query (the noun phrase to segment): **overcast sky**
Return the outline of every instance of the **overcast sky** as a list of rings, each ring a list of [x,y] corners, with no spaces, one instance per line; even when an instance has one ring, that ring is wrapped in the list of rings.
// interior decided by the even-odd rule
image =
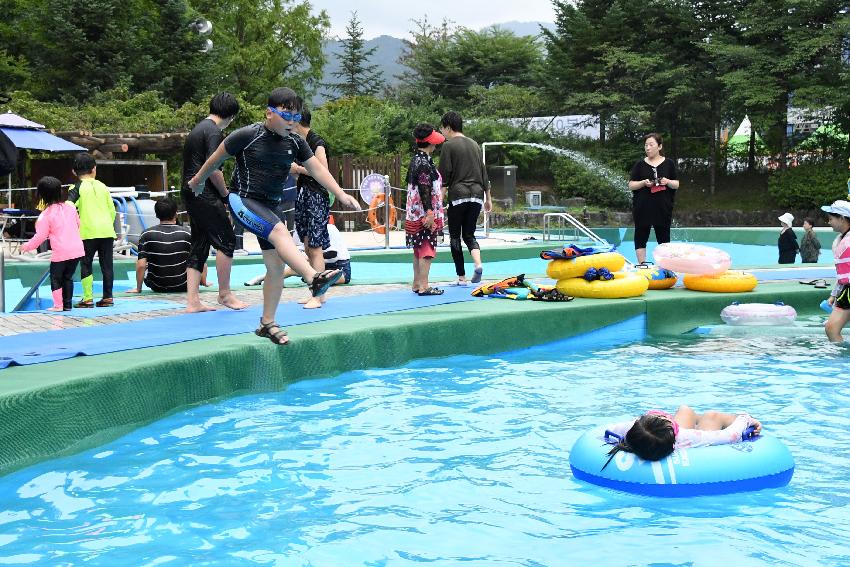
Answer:
[[[362,0],[355,2],[348,0],[311,0],[314,11],[325,10],[331,19],[331,36],[343,37],[352,10],[356,10],[363,27],[366,39],[370,39],[382,35],[389,35],[399,38],[407,38],[412,27],[411,19],[421,20],[426,14],[430,23],[439,25],[445,17],[461,26],[476,30],[497,23],[512,21],[531,21],[554,22],[554,9],[551,0],[428,0],[421,2],[406,0]]]

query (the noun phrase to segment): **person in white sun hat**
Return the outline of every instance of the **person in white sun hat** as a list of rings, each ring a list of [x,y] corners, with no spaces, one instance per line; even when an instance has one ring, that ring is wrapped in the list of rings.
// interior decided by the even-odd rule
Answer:
[[[838,200],[829,205],[820,208],[829,215],[828,223],[837,234],[832,247],[837,276],[837,280],[829,298],[828,302],[833,308],[825,326],[826,334],[830,341],[836,343],[844,342],[840,332],[850,319],[850,202],[843,200]]]
[[[779,258],[777,263],[782,264],[791,264],[795,263],[797,253],[799,247],[796,235],[792,229],[794,217],[791,213],[787,212],[777,218],[783,224],[778,241]]]

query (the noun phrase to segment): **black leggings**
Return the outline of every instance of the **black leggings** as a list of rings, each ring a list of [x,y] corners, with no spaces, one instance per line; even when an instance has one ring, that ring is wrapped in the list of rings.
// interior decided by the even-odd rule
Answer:
[[[77,267],[80,257],[68,260],[55,262],[50,262],[50,282],[52,291],[62,289],[62,295],[63,307],[70,310],[72,306],[73,286],[73,277]]]
[[[670,237],[671,229],[669,225],[663,226],[656,225],[652,226],[641,226],[635,227],[634,234],[634,243],[635,249],[646,249],[651,227],[655,229],[656,240],[658,244],[669,243],[671,239]]]
[[[456,271],[457,276],[465,276],[464,260],[461,239],[470,251],[481,248],[474,236],[478,217],[481,211],[482,205],[476,202],[466,202],[456,205],[451,205],[448,209],[448,221],[450,241],[450,248]]]
[[[107,299],[113,297],[113,248],[114,238],[97,238],[83,240],[85,255],[81,261],[81,278],[85,278],[92,275],[93,271],[92,268],[94,256],[97,252],[99,265],[102,273],[103,293],[102,298]]]

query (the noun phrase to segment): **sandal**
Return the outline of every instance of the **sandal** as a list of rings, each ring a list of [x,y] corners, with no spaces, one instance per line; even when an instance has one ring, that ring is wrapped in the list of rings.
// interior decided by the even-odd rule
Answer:
[[[287,332],[275,321],[264,323],[261,320],[260,325],[255,331],[256,336],[270,339],[275,344],[280,345],[284,345],[288,344],[288,339]],[[275,331],[272,329],[278,329]]]
[[[342,271],[337,269],[338,270],[325,270],[316,274],[311,282],[308,286],[313,297],[317,297],[325,294],[331,286],[333,286],[343,275]]]
[[[114,305],[114,301],[113,298],[103,298],[95,303],[96,307],[110,307]]]
[[[418,296],[438,296],[443,294],[444,290],[437,288],[429,287],[424,290],[416,292]]]
[[[94,308],[95,305],[92,299],[84,299],[79,302],[73,305],[75,306],[72,307],[79,308]]]

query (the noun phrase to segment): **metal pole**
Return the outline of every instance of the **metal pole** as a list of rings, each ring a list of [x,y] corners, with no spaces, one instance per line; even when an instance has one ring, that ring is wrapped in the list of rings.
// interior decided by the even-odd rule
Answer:
[[[4,248],[0,245],[0,313],[5,313],[5,252]]]
[[[389,176],[385,175],[384,177],[385,183],[384,187],[385,195],[384,205],[385,211],[385,220],[384,224],[385,228],[385,249],[390,249],[390,229],[391,207],[390,203],[391,191]]]

